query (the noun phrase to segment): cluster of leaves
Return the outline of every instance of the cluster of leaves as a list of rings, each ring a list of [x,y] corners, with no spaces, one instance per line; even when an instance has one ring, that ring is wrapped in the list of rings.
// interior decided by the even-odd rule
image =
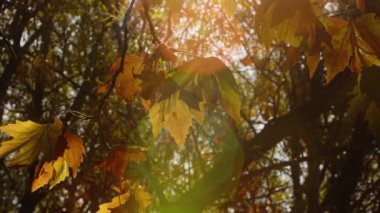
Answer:
[[[76,177],[80,164],[83,160],[84,148],[82,139],[80,137],[69,132],[62,133],[62,123],[60,120],[56,120],[54,124],[38,124],[31,121],[22,122],[17,120],[15,124],[10,124],[1,127],[1,130],[14,138],[10,140],[3,142],[0,148],[0,157],[5,157],[16,151],[18,152],[9,158],[6,162],[8,166],[28,166],[35,162],[40,154],[42,154],[44,158],[36,168],[34,181],[31,190],[34,191],[50,183],[50,189],[66,179],[69,175],[69,169],[70,167],[74,177]]]
[[[0,194],[8,201],[14,196],[22,208],[35,207],[42,211],[53,207],[58,209],[106,212],[118,211],[145,212],[150,210],[162,212],[199,212],[206,209],[224,212],[231,208],[238,212],[302,211],[318,212],[323,210],[346,212],[351,208],[359,211],[378,210],[379,156],[380,101],[377,86],[380,68],[380,8],[371,0],[199,0],[195,1],[173,0],[99,1],[69,2],[55,0],[51,3],[42,1],[29,2],[3,3],[5,19],[0,17],[1,45],[0,90],[0,121],[8,124],[2,124],[0,149],[2,185],[4,189]],[[21,186],[28,188],[24,194],[11,188],[14,180]],[[27,167],[29,171],[12,169],[6,167]],[[5,206],[0,210],[19,209]],[[57,118],[54,123],[45,122]]]

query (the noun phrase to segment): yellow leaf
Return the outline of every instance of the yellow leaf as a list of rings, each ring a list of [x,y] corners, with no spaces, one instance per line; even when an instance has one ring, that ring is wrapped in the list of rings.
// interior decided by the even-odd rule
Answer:
[[[119,75],[116,81],[115,88],[118,95],[127,101],[131,101],[132,98],[141,91],[141,83],[142,83],[141,79],[134,77],[142,73],[143,67],[143,60],[141,57],[134,55],[127,55],[124,60],[123,71]],[[112,66],[108,72],[108,74],[112,76],[116,72],[120,66],[121,59],[117,58]],[[105,88],[100,88],[101,92]]]
[[[77,172],[81,162],[83,161],[83,154],[85,150],[83,144],[83,142],[81,138],[67,131],[64,136],[65,140],[67,143],[67,148],[63,150],[62,156],[58,156],[56,160],[49,162],[45,162],[40,170],[37,169],[34,180],[32,186],[32,192],[43,186],[47,185],[50,180],[50,185],[49,189],[51,189],[56,185],[65,180],[69,175],[69,168],[71,168],[75,178],[77,176]]]
[[[157,138],[163,126],[164,116],[165,101],[161,101],[153,105],[149,111],[149,115],[150,121],[152,125],[152,130],[153,138]]]
[[[200,102],[202,103],[199,103],[199,109],[201,110],[192,109],[194,108],[189,108],[191,113],[192,114],[194,119],[200,124],[203,124],[204,120],[204,102]]]
[[[66,132],[65,135],[68,147],[64,152],[64,156],[63,156],[69,167],[72,169],[73,175],[75,177],[77,176],[77,172],[81,163],[83,160],[83,155],[85,151],[85,148],[84,148],[82,139],[80,137],[69,132]]]
[[[130,195],[130,191],[127,191],[127,192],[120,195],[114,197],[111,202],[101,204],[99,207],[99,211],[98,209],[97,213],[109,213],[113,212],[111,210],[118,207],[122,205],[129,199]]]
[[[0,150],[0,158],[4,157],[15,151],[19,151],[14,156],[6,160],[7,166],[20,166],[29,165],[33,163],[37,158],[42,151],[45,158],[50,155],[55,147],[58,137],[61,133],[62,129],[62,123],[60,120],[56,120],[54,124],[39,124],[32,121],[18,121],[14,124],[9,124],[5,126],[0,127],[0,130],[4,132],[13,137],[13,139],[6,141],[1,143]]]
[[[152,203],[152,199],[151,195],[147,192],[146,193],[145,188],[139,185],[134,187],[134,192],[135,200],[137,201],[139,208],[139,213],[144,213],[146,212],[146,208]]]
[[[141,91],[141,85],[142,81],[140,79],[134,78],[129,78],[127,74],[122,73],[118,78],[116,84],[116,91],[118,95],[127,101],[131,101],[132,98]]]
[[[56,185],[65,180],[69,175],[69,168],[67,163],[64,159],[63,157],[59,157],[56,161],[52,162],[54,169],[55,173],[54,177],[51,182],[50,185],[49,189],[51,189]]]
[[[165,115],[165,120],[164,124],[165,128],[169,131],[170,135],[172,136],[179,147],[183,147],[183,145],[188,134],[188,130],[192,123],[192,119],[189,108],[186,104],[186,103],[179,99],[175,99],[172,107],[171,112]]]

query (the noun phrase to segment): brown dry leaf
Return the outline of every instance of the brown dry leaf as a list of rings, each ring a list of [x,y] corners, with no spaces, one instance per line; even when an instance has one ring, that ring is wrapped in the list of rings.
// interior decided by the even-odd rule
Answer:
[[[351,33],[352,33],[348,26],[349,23],[345,20],[340,19],[336,18],[329,18],[326,23],[327,27],[327,31],[332,35],[333,44],[332,48],[328,48],[323,52],[325,60],[325,64],[327,71],[327,82],[330,82],[338,73],[343,71],[349,64],[350,59],[352,52],[352,46],[350,42]]]
[[[320,61],[320,53],[318,50],[317,52],[311,53],[309,53],[306,57],[306,62],[308,66],[309,74],[310,78],[312,78],[314,74],[315,73],[317,68]]]

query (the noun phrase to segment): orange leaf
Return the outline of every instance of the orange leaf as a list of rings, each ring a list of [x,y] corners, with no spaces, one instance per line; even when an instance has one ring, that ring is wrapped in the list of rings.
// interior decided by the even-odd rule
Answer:
[[[45,162],[41,168],[40,163],[39,165],[36,169],[35,174],[35,178],[32,184],[32,192],[36,191],[39,188],[44,186],[48,184],[48,183],[53,177],[53,165],[50,163]],[[37,174],[38,172],[38,176]]]
[[[64,154],[64,158],[68,164],[71,169],[72,169],[73,175],[75,177],[77,176],[77,172],[81,163],[83,160],[83,155],[85,151],[85,148],[84,148],[82,139],[80,137],[69,132],[65,132],[65,137],[67,141],[68,149],[65,150]]]

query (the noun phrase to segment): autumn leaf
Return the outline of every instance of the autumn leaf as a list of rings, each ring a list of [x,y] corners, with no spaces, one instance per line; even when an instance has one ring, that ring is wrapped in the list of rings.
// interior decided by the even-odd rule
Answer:
[[[325,61],[325,65],[327,70],[327,82],[330,82],[338,73],[343,71],[345,67],[349,66],[349,63],[352,52],[352,46],[350,41],[351,35],[352,37],[352,32],[348,26],[349,23],[345,20],[336,18],[331,18],[326,21],[327,31],[332,35],[333,45],[331,48],[329,48],[323,52]]]
[[[115,184],[111,187],[117,192],[122,194],[120,194],[112,198],[111,202],[104,203],[100,205],[99,206],[99,211],[98,209],[97,213],[111,213],[113,209],[114,209],[124,204],[129,199],[131,192],[130,194],[130,189],[129,185],[130,185],[128,180],[123,180],[125,181],[120,182],[120,184]]]
[[[162,101],[153,105],[149,111],[149,118],[152,125],[152,132],[153,138],[157,138],[160,133],[163,126],[163,122],[165,117],[164,111],[165,105],[166,100]]]
[[[368,44],[367,46],[367,50],[369,54],[372,54],[377,55],[378,59],[380,56],[380,21],[373,12],[369,14],[366,14],[360,17],[355,23],[355,28],[358,32],[363,40],[364,41]],[[367,64],[367,66],[373,65],[371,64]]]
[[[80,165],[83,160],[83,155],[85,151],[85,148],[84,148],[82,139],[80,137],[69,132],[65,132],[65,136],[67,143],[68,148],[64,151],[63,157],[71,169],[73,173],[73,176],[76,177]]]
[[[134,76],[140,75],[143,69],[143,60],[141,57],[134,55],[127,55],[124,60],[123,70],[117,77],[115,85],[116,93],[126,101],[131,101],[133,97],[137,94],[142,90],[141,86],[142,80]],[[114,74],[120,67],[121,59],[117,58],[107,73],[110,79]],[[98,93],[104,93],[108,90],[110,86],[110,81],[100,85],[97,90]]]
[[[230,69],[219,59],[215,57],[211,57],[207,58],[197,58],[177,68],[177,72],[192,73],[195,75],[199,75],[202,82],[200,85],[203,85],[203,88],[198,88],[197,89],[203,89],[203,90],[207,97],[212,97],[214,92],[217,92],[222,106],[229,114],[233,118],[237,121],[241,120],[240,115],[241,102],[238,87]],[[181,87],[186,87],[186,84],[189,84],[189,78],[191,83],[192,78],[187,77],[183,77],[176,81]],[[196,87],[191,89],[197,90]],[[211,100],[205,100],[206,102]]]
[[[182,100],[178,99],[174,99],[173,101],[173,105],[171,109],[171,112],[165,115],[165,119],[164,124],[165,128],[169,131],[170,135],[172,136],[179,147],[183,147],[186,138],[188,134],[188,130],[189,128],[192,124],[192,119],[191,114],[189,110],[189,108]]]
[[[52,124],[39,124],[32,121],[18,121],[14,124],[9,124],[5,126],[0,127],[0,130],[4,132],[13,138],[10,140],[2,142],[0,148],[0,159],[16,151],[18,152],[9,159],[5,159],[8,166],[22,166],[31,165],[38,157],[41,152],[45,158],[50,156],[54,149],[58,138],[61,133],[62,129],[62,122],[58,119]]]
[[[178,145],[182,147],[188,133],[188,129],[192,124],[192,117],[199,123],[203,123],[204,117],[204,112],[203,103],[214,104],[216,99],[219,99],[220,103],[225,111],[234,119],[239,122],[241,118],[240,115],[241,101],[237,85],[230,69],[222,62],[218,58],[212,57],[207,58],[196,58],[174,69],[170,77],[171,81],[174,85],[169,88],[161,87],[162,91],[169,97],[154,104],[149,111],[149,116],[152,127],[153,137],[156,138],[159,134],[162,128],[165,127]]]
[[[104,165],[117,180],[122,180],[124,176],[124,172],[127,166],[129,161],[133,161],[140,162],[146,161],[146,157],[144,151],[145,153],[146,149],[139,147],[120,145],[111,150],[111,151],[107,157],[103,165]]]
[[[47,162],[45,162],[42,167],[42,168],[37,167],[35,173],[34,182],[33,180],[32,187],[32,192],[36,191],[37,189],[42,187],[48,184],[49,182],[53,177],[54,173],[54,169],[52,164]]]
[[[69,175],[69,169],[71,168],[74,177],[76,177],[80,164],[83,160],[84,148],[82,139],[80,137],[69,132],[66,132],[63,138],[67,144],[67,148],[63,152],[62,156],[58,156],[57,159],[49,162],[45,162],[41,168],[37,168],[35,172],[35,176],[34,180],[32,184],[32,192],[50,183],[50,190],[56,185],[65,180]]]

